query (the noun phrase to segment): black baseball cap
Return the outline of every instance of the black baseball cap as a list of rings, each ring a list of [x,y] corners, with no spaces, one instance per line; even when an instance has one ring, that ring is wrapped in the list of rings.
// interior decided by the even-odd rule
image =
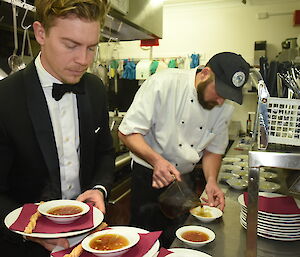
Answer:
[[[243,100],[242,88],[248,80],[249,74],[250,65],[245,61],[241,55],[230,52],[222,52],[215,55],[210,59],[206,65],[210,67],[215,74],[215,78],[216,90],[219,95],[224,98],[237,102],[238,104],[242,104]]]

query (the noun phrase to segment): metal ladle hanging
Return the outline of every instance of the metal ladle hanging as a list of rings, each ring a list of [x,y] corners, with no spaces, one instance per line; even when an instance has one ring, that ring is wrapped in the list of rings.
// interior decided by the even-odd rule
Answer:
[[[21,57],[17,55],[18,46],[17,29],[17,19],[16,4],[15,6],[12,2],[12,10],[13,20],[14,38],[14,49],[13,53],[8,59],[8,63],[11,69],[11,73],[13,73],[26,67]]]
[[[23,63],[24,61],[24,54],[26,42],[26,38],[27,39],[28,49],[32,60],[33,57],[31,45],[30,40],[29,29],[31,26],[31,24],[27,26],[25,24],[24,26],[26,16],[27,16],[28,9],[26,9],[26,10],[23,17],[21,22],[21,26],[24,31],[23,37],[22,48],[21,56]]]

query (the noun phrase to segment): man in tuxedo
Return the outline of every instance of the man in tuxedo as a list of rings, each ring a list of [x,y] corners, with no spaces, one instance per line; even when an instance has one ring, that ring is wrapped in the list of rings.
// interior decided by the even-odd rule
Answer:
[[[32,237],[22,237],[6,228],[3,221],[7,214],[26,203],[31,203],[56,199],[76,199],[80,201],[89,202],[105,214],[105,199],[113,181],[114,157],[114,150],[109,127],[106,93],[102,81],[95,76],[86,72],[94,57],[105,15],[108,7],[107,0],[36,0],[36,18],[33,27],[36,39],[41,48],[40,52],[33,62],[24,69],[9,76],[0,82],[0,214],[1,221],[0,234],[0,250],[8,256],[49,256],[51,250],[58,245],[68,248],[68,242],[65,238],[55,239],[43,239]]]

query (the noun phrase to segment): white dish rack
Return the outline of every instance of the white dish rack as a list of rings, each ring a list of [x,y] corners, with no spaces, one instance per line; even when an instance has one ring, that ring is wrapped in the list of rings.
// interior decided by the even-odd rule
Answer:
[[[268,109],[268,143],[273,143],[289,145],[300,146],[300,100],[298,99],[277,98],[273,97],[269,97],[267,111]]]

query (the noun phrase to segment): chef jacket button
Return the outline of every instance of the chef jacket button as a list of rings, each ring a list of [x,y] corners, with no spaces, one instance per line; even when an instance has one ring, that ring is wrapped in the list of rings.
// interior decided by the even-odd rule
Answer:
[[[181,121],[182,124],[184,124],[184,121]]]
[[[191,147],[195,146],[193,145],[192,143]]]
[[[179,147],[182,147],[182,144],[179,144]]]
[[[201,131],[203,127],[201,125],[200,129]]]
[[[69,161],[68,160],[67,165],[71,165],[71,161]]]
[[[193,103],[193,99],[191,99],[192,104]]]
[[[177,167],[178,165],[176,162],[175,166]]]
[[[65,140],[65,142],[68,142],[69,141],[69,137],[66,137]]]
[[[196,163],[192,163],[193,167],[195,164]]]
[[[71,190],[72,189],[72,185],[69,185],[68,188],[68,190]]]

